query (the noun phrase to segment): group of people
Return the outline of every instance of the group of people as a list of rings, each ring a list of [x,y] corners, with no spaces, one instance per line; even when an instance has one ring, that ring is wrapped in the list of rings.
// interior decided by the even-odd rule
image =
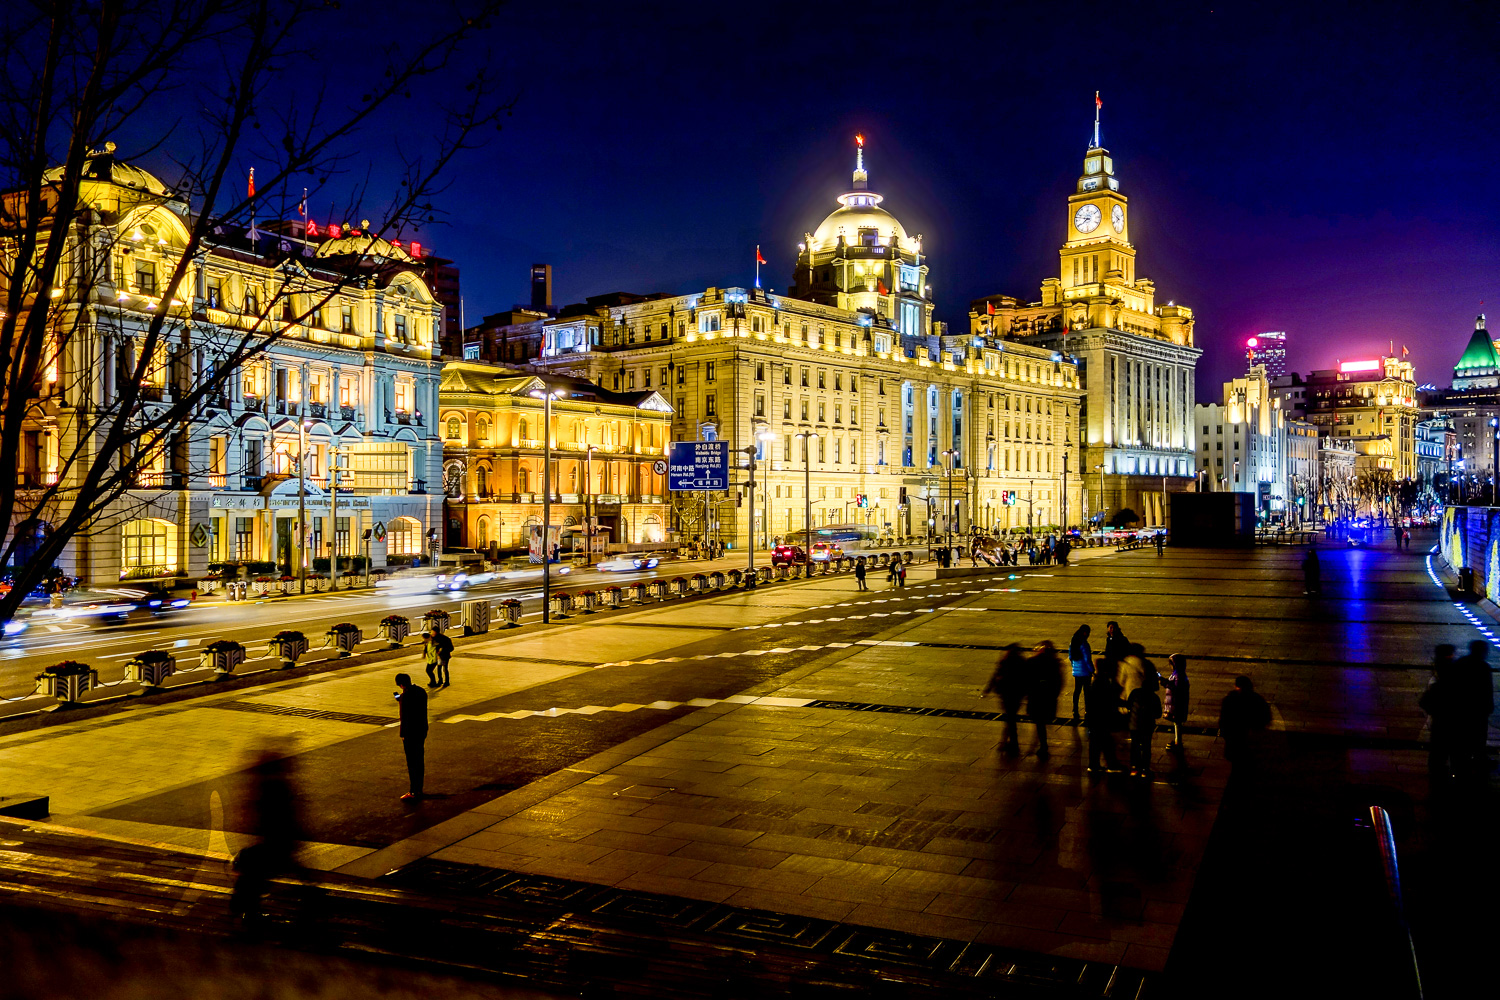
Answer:
[[[1087,732],[1088,772],[1095,776],[1127,770],[1119,765],[1118,733],[1128,735],[1128,774],[1146,779],[1152,776],[1153,737],[1161,719],[1172,725],[1172,738],[1166,749],[1182,750],[1182,727],[1188,716],[1191,693],[1186,656],[1177,652],[1168,657],[1169,672],[1163,676],[1145,654],[1143,646],[1128,639],[1117,621],[1108,622],[1103,648],[1096,654],[1090,641],[1091,627],[1085,623],[1075,631],[1066,654],[1072,677],[1072,720],[1083,724]],[[1037,757],[1049,757],[1047,729],[1056,719],[1063,683],[1062,660],[1052,642],[1045,640],[1028,653],[1018,643],[1007,646],[982,694],[998,696],[1005,726],[1001,746],[1002,753],[1014,756],[1020,753],[1016,722],[1024,717],[1037,726]],[[1220,731],[1229,760],[1242,759],[1255,734],[1270,725],[1271,711],[1248,677],[1241,676],[1221,704]]]
[[[1429,771],[1434,782],[1481,777],[1488,773],[1487,741],[1489,718],[1495,707],[1491,669],[1488,662],[1489,644],[1481,639],[1470,643],[1468,654],[1456,659],[1453,645],[1445,644],[1437,646],[1432,679],[1419,699],[1419,706],[1430,716]]]

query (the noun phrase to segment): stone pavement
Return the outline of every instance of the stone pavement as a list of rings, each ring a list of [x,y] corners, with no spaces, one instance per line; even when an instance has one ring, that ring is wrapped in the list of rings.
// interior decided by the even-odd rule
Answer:
[[[426,892],[485,893],[518,877],[551,879],[556,892],[606,892],[608,900],[698,900],[692,927],[758,921],[763,942],[791,943],[829,925],[888,932],[875,952],[911,955],[914,941],[938,941],[922,961],[957,969],[978,956],[1046,955],[1077,973],[1097,967],[1167,970],[1167,980],[1224,976],[1203,925],[1234,916],[1211,906],[1215,885],[1252,892],[1233,865],[1199,873],[1224,831],[1214,825],[1229,773],[1215,731],[1218,701],[1236,673],[1251,673],[1274,708],[1276,731],[1321,755],[1297,802],[1325,793],[1329,776],[1379,802],[1425,795],[1423,717],[1414,704],[1435,642],[1464,643],[1480,634],[1429,572],[1421,553],[1325,552],[1325,595],[1303,596],[1296,551],[1209,552],[1169,550],[1162,558],[1147,550],[940,584],[920,570],[906,590],[861,593],[843,576],[460,644],[451,687],[433,696],[428,775],[435,797],[413,809],[395,801],[404,784],[388,677],[411,664],[392,662],[0,740],[0,786],[51,793],[56,822],[75,828],[200,851],[227,853],[247,842],[248,819],[237,812],[245,759],[268,739],[293,753],[306,804],[307,864]],[[1091,780],[1082,772],[1081,733],[1069,724],[1053,729],[1051,760],[997,755],[1001,723],[979,692],[1005,642],[1065,641],[1077,623],[1116,620],[1159,664],[1179,650],[1192,660],[1195,703],[1183,757],[1157,752],[1157,781]],[[1357,919],[1284,872],[1257,870],[1262,883],[1294,893],[1303,919]],[[1402,849],[1426,844],[1411,825]]]

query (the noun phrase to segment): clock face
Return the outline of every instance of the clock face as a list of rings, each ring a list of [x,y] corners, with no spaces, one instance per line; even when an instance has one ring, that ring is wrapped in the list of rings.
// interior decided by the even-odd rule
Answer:
[[[1093,204],[1085,204],[1076,211],[1074,219],[1074,224],[1077,231],[1085,234],[1093,232],[1100,224],[1102,220],[1102,215],[1098,206]]]
[[[1122,233],[1125,226],[1125,213],[1122,206],[1117,205],[1112,208],[1111,217],[1112,224],[1116,233]]]

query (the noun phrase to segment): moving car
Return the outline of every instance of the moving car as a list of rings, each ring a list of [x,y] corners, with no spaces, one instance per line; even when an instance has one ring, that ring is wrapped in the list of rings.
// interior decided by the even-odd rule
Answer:
[[[420,567],[398,570],[376,585],[387,592],[399,594],[419,594],[461,591],[490,582],[496,578],[496,574],[488,572],[469,572],[462,569],[447,568]]]
[[[842,548],[836,544],[827,542],[817,542],[812,546],[811,560],[815,562],[827,562],[842,559],[844,554]]]
[[[806,561],[806,555],[803,548],[795,545],[782,544],[774,547],[771,554],[771,562],[773,566],[787,564],[785,565],[800,564]]]
[[[624,554],[611,559],[601,561],[595,564],[596,569],[607,572],[625,572],[654,569],[659,565],[659,558],[655,556],[635,554]]]
[[[33,624],[51,621],[84,620],[123,621],[134,618],[153,617],[186,607],[191,603],[187,597],[175,597],[166,589],[149,587],[120,587],[95,589],[77,588],[64,592],[61,607],[52,607],[48,598],[28,598],[24,605],[32,609],[30,618]]]

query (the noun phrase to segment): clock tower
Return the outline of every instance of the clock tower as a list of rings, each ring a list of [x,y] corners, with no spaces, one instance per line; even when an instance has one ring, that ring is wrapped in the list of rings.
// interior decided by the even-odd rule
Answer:
[[[1102,103],[1096,93],[1096,116],[1092,140],[1085,154],[1082,173],[1067,206],[1068,237],[1060,251],[1060,288],[1064,299],[1105,295],[1121,296],[1122,286],[1131,287],[1135,278],[1135,250],[1129,239],[1129,200],[1120,192],[1110,153],[1101,145],[1099,114]]]

